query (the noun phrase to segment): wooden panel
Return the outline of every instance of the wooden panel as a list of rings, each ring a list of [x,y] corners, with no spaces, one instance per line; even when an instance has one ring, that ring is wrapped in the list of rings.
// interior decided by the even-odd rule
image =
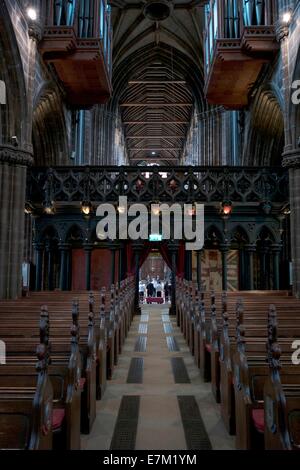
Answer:
[[[111,255],[110,250],[106,249],[96,249],[92,252],[91,273],[91,290],[99,290],[103,287],[109,288],[111,283],[110,284],[111,276],[111,265],[112,267],[111,259]]]
[[[85,282],[85,253],[83,249],[73,249],[72,252],[72,290],[85,290],[86,287]]]

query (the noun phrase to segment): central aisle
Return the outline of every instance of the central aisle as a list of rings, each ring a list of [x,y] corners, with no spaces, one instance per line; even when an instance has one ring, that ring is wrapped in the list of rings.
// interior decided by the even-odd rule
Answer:
[[[204,384],[180,330],[176,325],[176,319],[168,316],[168,307],[144,305],[141,316],[135,317],[112,380],[108,382],[107,389],[103,400],[97,403],[97,417],[92,432],[89,436],[82,436],[82,449],[93,450],[140,450],[179,450],[234,449],[234,438],[228,435],[221,420],[219,407],[215,402],[210,390],[210,384]]]

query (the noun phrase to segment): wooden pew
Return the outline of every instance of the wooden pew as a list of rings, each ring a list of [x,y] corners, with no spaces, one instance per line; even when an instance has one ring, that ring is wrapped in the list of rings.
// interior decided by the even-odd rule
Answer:
[[[237,350],[234,356],[234,379],[235,401],[236,425],[236,444],[238,449],[264,448],[264,422],[263,418],[264,398],[264,385],[269,374],[269,370],[266,359],[266,352],[262,353],[260,348],[261,343],[256,344],[251,353],[246,352],[245,343],[245,329],[243,325],[238,326],[238,345]],[[294,337],[298,335],[300,330],[299,325],[295,325],[291,328],[281,328],[281,333],[282,337],[279,340],[284,351],[282,358],[284,378],[296,369],[291,363],[291,353],[290,348]],[[274,322],[277,321],[276,314],[276,310],[274,306],[270,306],[269,312],[268,327],[266,330],[266,340],[268,330],[268,349],[271,349],[273,341]]]
[[[40,343],[37,348],[37,353],[38,361],[35,372],[33,367],[30,369],[31,375],[28,377],[23,370],[19,375],[11,371],[9,366],[1,365],[0,372],[0,449],[31,450],[52,450],[53,430],[56,419],[53,410],[53,389],[48,373],[48,365],[50,361],[49,350],[49,320],[45,311],[42,311],[40,322]]]
[[[300,450],[300,381],[299,366],[282,366],[281,360],[282,352],[278,343],[277,332],[277,320],[274,316],[270,321],[268,332],[268,352],[269,374],[264,385],[264,411],[263,415],[264,427],[264,442],[266,450]]]
[[[88,419],[92,405],[89,401],[89,378],[84,379],[84,388],[82,385],[82,356],[79,349],[79,334],[78,311],[78,304],[74,302],[72,308],[71,345],[69,339],[67,344],[65,338],[51,339],[52,363],[49,369],[49,373],[55,388],[55,402],[61,411],[60,417],[63,415],[63,432],[56,433],[58,437],[54,436],[56,444],[59,448],[75,449],[80,449],[80,429],[81,415]],[[32,356],[35,346],[35,339],[26,337],[20,338],[12,338],[10,337],[5,339],[7,351],[7,362],[8,366],[23,367],[25,370],[28,365],[32,365]],[[48,309],[44,306],[41,311],[48,313]],[[57,429],[61,430],[60,424]],[[85,369],[88,370],[88,364]]]
[[[243,309],[241,299],[237,302],[236,311],[236,321],[233,316],[230,317],[227,311],[227,303],[223,315],[223,324],[219,339],[220,361],[220,384],[221,406],[221,412],[223,420],[228,431],[231,435],[235,433],[235,421],[234,388],[233,384],[234,380],[234,368],[233,359],[236,349],[236,328],[233,323],[238,326],[241,321],[240,317],[243,316]],[[260,311],[246,312],[244,322],[246,326],[247,341],[246,344],[246,351],[250,356],[256,353],[264,355],[267,323],[266,315],[262,315]],[[289,311],[287,306],[287,310],[283,309],[280,312],[280,316],[282,328],[281,341],[284,342],[284,328],[288,326],[291,330],[297,319],[297,314]],[[290,347],[289,342],[285,348]]]
[[[97,356],[96,339],[94,315],[94,297],[90,293],[89,300],[89,307],[88,322],[87,326],[84,330],[84,335],[78,337],[80,346],[81,364],[82,371],[81,384],[83,391],[81,398],[82,420],[81,418],[82,432],[89,433],[92,427],[96,414],[96,362]],[[4,319],[2,311],[1,318],[0,333],[2,337],[6,338],[9,344],[12,340],[17,348],[17,338],[21,336],[26,337],[26,341],[35,336],[35,321],[36,313],[27,314],[25,318],[20,314]],[[54,361],[57,361],[57,354],[61,361],[64,354],[63,362],[67,364],[69,359],[70,349],[68,332],[69,328],[69,321],[65,315],[58,319],[51,314],[52,322],[56,327],[51,329],[52,347],[55,354]],[[79,306],[77,300],[72,307],[73,322],[78,322]],[[20,318],[20,326],[16,332],[11,323],[15,321]],[[30,340],[28,346],[30,349]],[[6,335],[10,333],[10,337]],[[15,336],[14,340],[11,336]],[[64,307],[66,312],[67,308]]]
[[[227,428],[231,433],[235,433],[235,408],[233,383],[234,377],[232,358],[236,345],[236,323],[235,314],[227,312],[227,300],[224,295],[225,303],[222,295],[218,293],[218,301],[216,301],[214,292],[211,296],[209,309],[207,307],[208,295],[201,292],[200,306],[194,309],[194,346],[195,362],[200,368],[201,375],[205,381],[212,380],[212,390],[217,400],[221,400],[221,408],[222,416]],[[247,330],[247,341],[246,346],[247,354],[255,354],[255,348],[259,354],[264,353],[265,334],[267,322],[265,313],[271,301],[276,301],[279,306],[280,318],[284,318],[282,328],[295,325],[293,320],[297,319],[300,305],[298,300],[291,297],[285,292],[243,292],[245,306],[250,308],[246,318]],[[176,308],[177,320],[183,331],[186,331],[184,314],[190,308],[185,296],[189,285],[184,281],[177,279]],[[229,297],[230,308],[242,293],[230,293]],[[281,337],[284,349],[288,352],[289,344]],[[252,339],[253,335],[258,337]]]
[[[100,294],[100,311],[99,334],[98,350],[97,359],[97,363],[96,386],[96,393],[97,399],[103,398],[106,389],[107,381],[107,350],[108,346],[107,341],[107,335],[106,312],[105,308],[106,298],[106,289],[102,287]]]

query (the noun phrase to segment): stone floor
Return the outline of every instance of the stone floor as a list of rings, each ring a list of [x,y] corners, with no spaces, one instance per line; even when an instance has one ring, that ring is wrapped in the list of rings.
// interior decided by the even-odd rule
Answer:
[[[154,306],[144,305],[143,314],[149,314],[146,352],[142,353],[134,351],[141,320],[148,318],[136,316],[132,326],[113,376],[113,380],[109,381],[104,399],[97,403],[97,417],[92,431],[89,436],[82,436],[82,449],[93,450],[109,450],[121,401],[123,396],[132,395],[140,396],[140,404],[136,440],[135,449],[150,450],[186,450],[187,446],[177,396],[182,395],[194,396],[196,400],[209,438],[213,449],[224,450],[234,449],[234,438],[229,436],[224,427],[220,415],[220,410],[213,397],[210,390],[210,384],[203,383],[196,366],[180,330],[176,325],[175,319],[170,317],[173,329],[172,333],[176,339],[179,346],[180,352],[170,352],[167,345],[165,332],[163,326],[164,314],[168,315],[168,309],[164,306]],[[127,379],[130,362],[133,357],[144,357],[143,380],[141,384],[128,384]],[[171,357],[182,357],[184,361],[191,383],[175,384],[171,363]]]

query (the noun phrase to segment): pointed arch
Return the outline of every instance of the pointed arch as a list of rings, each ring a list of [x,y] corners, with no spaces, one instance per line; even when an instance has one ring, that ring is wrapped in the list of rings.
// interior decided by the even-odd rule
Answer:
[[[75,222],[71,224],[68,228],[66,232],[66,237],[65,241],[68,243],[77,243],[81,244],[85,241],[86,235],[84,230],[81,226],[80,224]]]
[[[217,246],[225,241],[224,236],[220,229],[215,224],[211,224],[206,228],[205,233],[204,240],[205,238],[205,243],[212,243],[217,245],[215,246]]]
[[[35,99],[35,106],[33,116],[33,140],[34,156],[36,165],[45,165],[45,166],[66,164],[70,153],[69,149],[67,128],[62,100],[59,91],[53,86],[47,83],[39,91]]]
[[[280,166],[281,162],[284,145],[284,121],[282,97],[278,89],[269,83],[259,89],[254,101],[251,113],[250,130],[247,146],[244,151],[244,163],[249,165],[266,166]]]
[[[258,242],[261,241],[267,241],[272,243],[276,243],[278,238],[276,235],[275,231],[269,226],[264,224],[258,229],[257,233],[257,237],[256,237]]]

